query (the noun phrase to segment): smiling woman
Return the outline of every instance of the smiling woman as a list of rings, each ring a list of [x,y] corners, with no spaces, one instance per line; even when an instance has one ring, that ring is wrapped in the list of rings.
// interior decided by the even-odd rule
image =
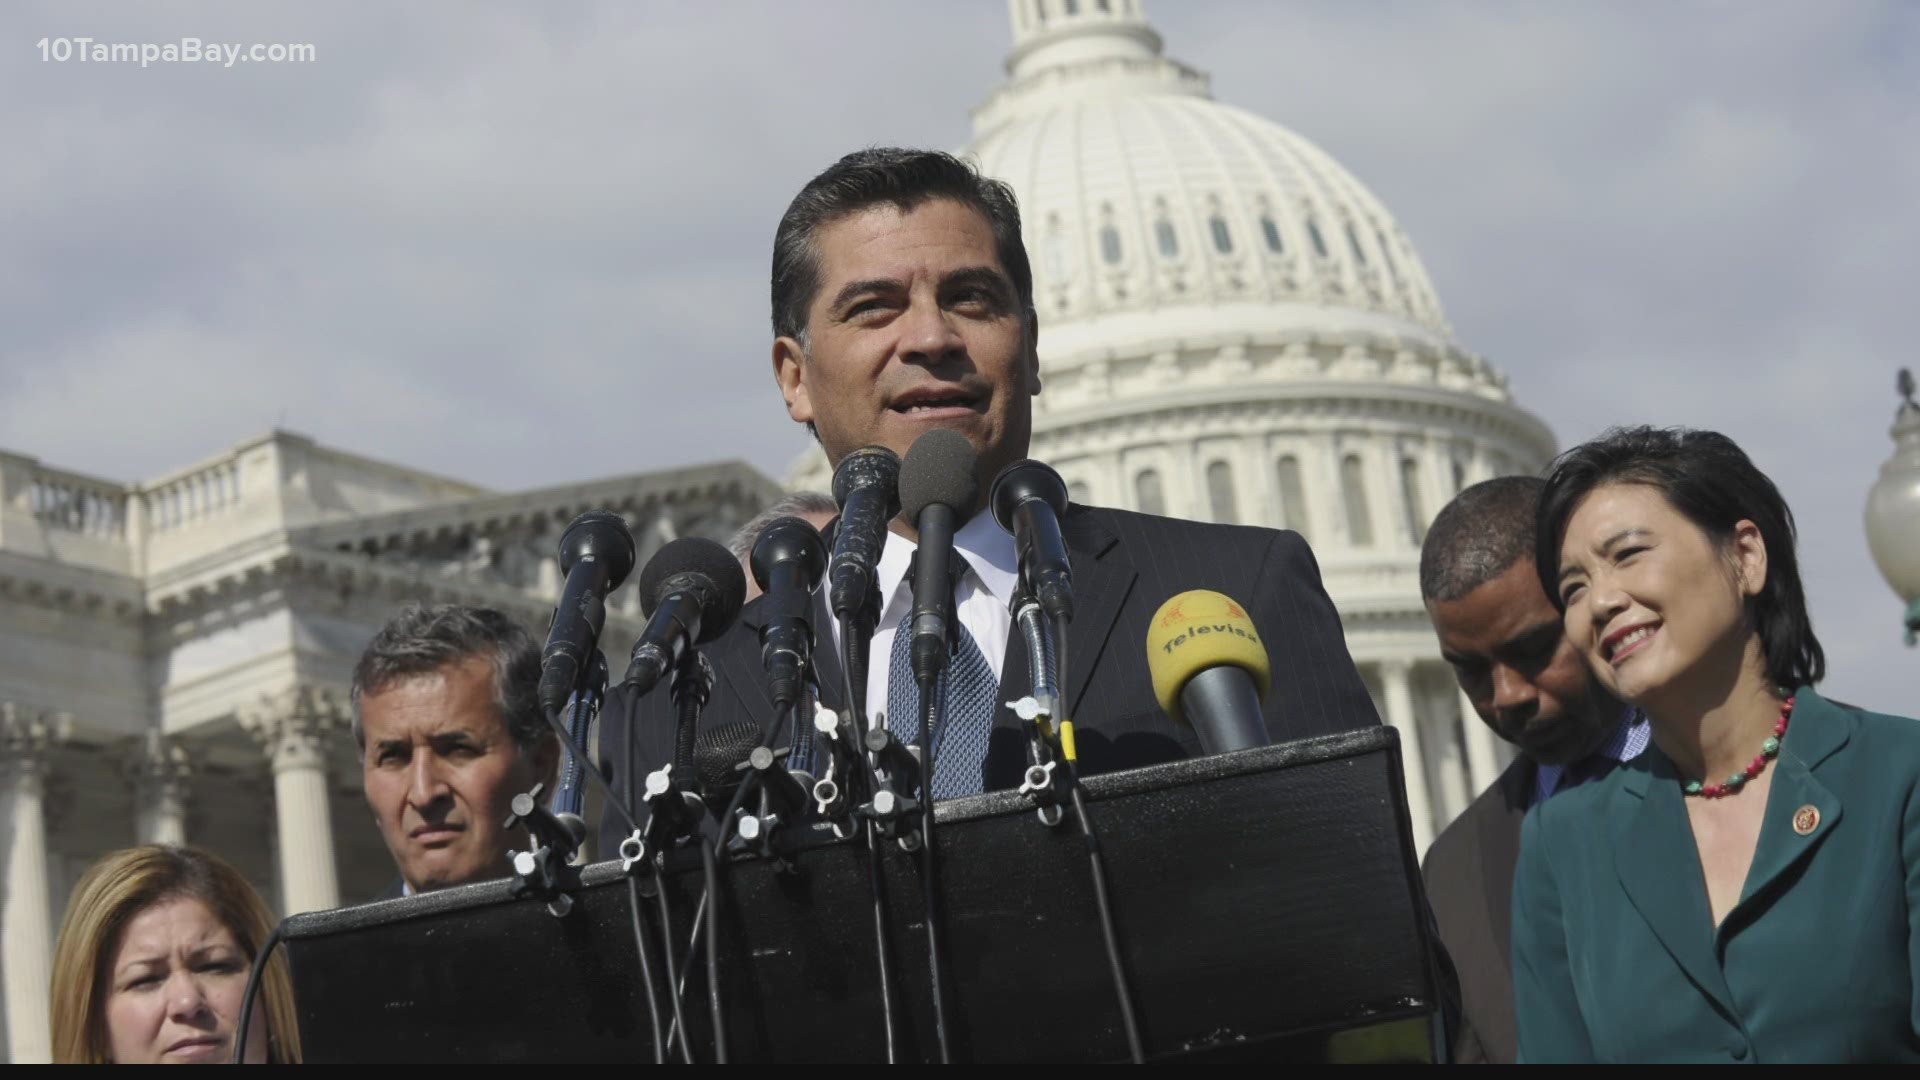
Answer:
[[[1827,701],[1814,690],[1826,661],[1811,626],[1796,560],[1794,519],[1775,486],[1731,440],[1714,432],[1638,428],[1612,431],[1561,456],[1541,497],[1536,544],[1540,581],[1562,611],[1566,636],[1607,688],[1648,715],[1654,744],[1639,760],[1533,809],[1525,823],[1513,897],[1514,1000],[1522,1061],[1920,1061],[1920,1019],[1912,989],[1920,971],[1920,723]]]
[[[85,873],[70,900],[56,947],[51,993],[54,1059],[56,1063],[217,1063],[231,1060],[240,1007],[251,963],[271,931],[273,918],[257,892],[235,869],[216,857],[193,848],[151,845],[110,853]],[[268,962],[244,1057],[247,1063],[299,1063],[300,1051],[290,981],[283,954]]]

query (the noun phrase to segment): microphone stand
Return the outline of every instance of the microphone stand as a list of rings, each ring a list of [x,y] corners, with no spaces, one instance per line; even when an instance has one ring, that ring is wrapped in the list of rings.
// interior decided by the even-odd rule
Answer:
[[[1048,728],[1054,729],[1067,767],[1066,790],[1083,835],[1102,932],[1131,1062],[1145,1064],[1145,1053],[1107,890],[1104,859],[1080,783],[1074,729],[1061,688],[1066,685],[1067,617],[1048,619],[1027,585],[1024,578],[1010,606],[1017,627],[1027,646],[1035,686],[1031,697],[1011,704],[1018,717],[1028,722],[1030,765],[1021,789],[1040,803],[1039,820],[1052,827],[1062,819],[1056,802],[1050,819],[1043,797],[1054,790],[1053,762],[1040,760],[1048,750],[1040,735]]]
[[[634,893],[651,887],[658,907],[674,1031],[678,1031],[683,1063],[693,1063],[689,1030],[683,1010],[680,979],[673,941],[673,920],[667,887],[658,879],[667,849],[693,842],[701,844],[709,892],[713,896],[715,872],[712,848],[701,834],[701,823],[706,815],[705,803],[694,789],[691,779],[692,734],[712,687],[712,666],[696,651],[688,649],[674,667],[670,690],[676,710],[676,763],[664,766],[645,777],[643,800],[648,808],[647,821],[620,844],[621,868],[631,879],[647,873],[654,878],[635,888]],[[725,1062],[726,1043],[713,934],[709,931],[709,1001],[717,1061]],[[715,907],[707,905],[708,922],[715,922]]]
[[[920,821],[921,866],[930,984],[935,1021],[936,1040],[941,1064],[952,1064],[946,1009],[946,973],[938,927],[938,890],[935,840],[935,817],[936,735],[942,731],[945,676],[949,668],[954,637],[952,629],[958,613],[954,610],[953,582],[957,574],[943,581],[945,614],[940,623],[946,632],[939,651],[939,666],[933,671],[916,677],[920,706],[917,732],[921,799],[917,808],[910,799],[905,800],[900,813],[911,816],[917,810]],[[896,633],[909,633],[910,625],[904,620]],[[964,562],[955,551],[956,568],[964,568]],[[910,788],[914,778],[905,774],[903,781]],[[917,572],[908,578],[917,582]]]
[[[604,704],[604,697],[609,678],[609,669],[604,653],[596,649],[592,655],[592,662],[582,670],[582,680],[568,701],[566,726],[573,743],[581,748],[589,745],[592,728]],[[560,783],[553,799],[552,809],[555,814],[570,814],[583,819],[586,778],[585,771],[592,766],[567,749]]]
[[[1037,816],[1047,827],[1057,826],[1063,818],[1053,745],[1060,737],[1055,721],[1060,716],[1059,657],[1053,629],[1039,602],[1024,584],[1017,586],[1009,606],[1014,628],[1026,645],[1032,677],[1031,694],[1007,705],[1022,722],[1027,738],[1028,765],[1018,792],[1035,802]]]
[[[878,584],[870,583],[858,607],[834,612],[838,621],[846,691],[847,722],[838,725],[839,742],[851,739],[854,745],[835,752],[836,765],[861,759],[869,727],[865,711],[870,643],[879,614]],[[862,831],[867,851],[875,942],[888,1064],[896,1063],[898,1058],[895,1000],[881,863],[881,839],[876,821],[864,814]],[[863,768],[847,768],[845,778],[852,804],[868,803],[876,790],[876,761],[867,753]],[[824,813],[830,800],[822,801],[816,784],[816,800]]]

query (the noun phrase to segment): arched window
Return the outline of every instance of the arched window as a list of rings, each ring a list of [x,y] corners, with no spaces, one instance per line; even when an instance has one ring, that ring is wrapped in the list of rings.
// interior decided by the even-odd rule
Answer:
[[[1084,482],[1076,480],[1068,483],[1068,493],[1070,502],[1084,505],[1090,503],[1091,499],[1090,487]]]
[[[1165,516],[1166,506],[1160,474],[1154,469],[1146,469],[1137,474],[1135,480],[1136,509],[1142,513]]]
[[[1363,462],[1358,455],[1350,454],[1343,459],[1341,469],[1342,493],[1348,527],[1349,541],[1354,547],[1369,547],[1373,545],[1374,539],[1366,490]]]
[[[1056,231],[1046,238],[1045,247],[1048,273],[1055,283],[1063,282],[1068,276],[1068,251],[1066,238]]]
[[[1121,262],[1122,256],[1121,238],[1116,228],[1111,223],[1102,227],[1100,234],[1100,242],[1103,261],[1109,265],[1117,265]]]
[[[1277,468],[1281,502],[1280,515],[1281,527],[1293,530],[1311,541],[1308,512],[1300,464],[1296,457],[1290,455],[1280,459]]]
[[[1328,258],[1330,254],[1323,235],[1315,220],[1309,219],[1307,225],[1310,240],[1317,256],[1321,258]]]
[[[1224,219],[1219,216],[1213,216],[1209,223],[1213,245],[1220,254],[1231,254],[1233,249],[1232,241],[1228,226]]]
[[[1396,261],[1393,256],[1392,248],[1388,243],[1384,233],[1376,229],[1375,233],[1378,244],[1390,276],[1397,282],[1399,278]]]
[[[1162,218],[1155,222],[1154,228],[1157,246],[1160,254],[1164,257],[1171,258],[1176,257],[1179,253],[1178,237],[1173,226],[1169,220]]]
[[[1351,250],[1358,263],[1364,266],[1368,264],[1368,260],[1353,225],[1348,223],[1345,230]]]
[[[1261,221],[1261,227],[1266,246],[1272,253],[1279,254],[1285,253],[1283,239],[1277,224],[1271,216],[1262,216]]]
[[[1426,525],[1423,505],[1419,492],[1420,481],[1418,464],[1415,459],[1410,457],[1402,459],[1400,467],[1403,508],[1409,533],[1416,547],[1424,541]]]
[[[1208,465],[1206,475],[1210,508],[1213,521],[1224,524],[1238,524],[1239,520],[1231,467],[1226,461],[1215,461]]]

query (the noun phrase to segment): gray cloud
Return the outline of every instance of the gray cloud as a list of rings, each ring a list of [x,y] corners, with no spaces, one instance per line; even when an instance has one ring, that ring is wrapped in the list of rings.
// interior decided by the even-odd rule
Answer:
[[[13,152],[0,184],[0,446],[123,479],[156,474],[279,423],[337,445],[506,488],[733,455],[779,473],[804,439],[781,421],[767,363],[765,273],[772,224],[799,183],[842,151],[879,142],[958,147],[969,135],[967,112],[997,82],[1008,37],[1004,9],[847,2],[808,4],[10,5],[0,17],[0,119]],[[1870,565],[1860,526],[1864,492],[1887,453],[1893,368],[1913,361],[1904,330],[1920,259],[1920,8],[1897,1],[1814,5],[1779,1],[1658,5],[1162,3],[1153,13],[1172,54],[1213,72],[1217,95],[1288,125],[1331,151],[1381,196],[1422,250],[1462,340],[1510,373],[1517,395],[1569,444],[1615,422],[1685,423],[1727,430],[1780,482],[1799,515],[1816,618],[1833,660],[1832,693],[1911,714],[1916,656],[1898,644],[1897,605]],[[84,34],[114,40],[313,41],[316,63],[209,69],[40,63],[37,40]]]

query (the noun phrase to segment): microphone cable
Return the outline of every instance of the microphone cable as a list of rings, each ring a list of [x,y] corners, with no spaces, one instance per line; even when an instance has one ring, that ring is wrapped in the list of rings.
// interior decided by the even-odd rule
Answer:
[[[933,784],[935,762],[933,733],[937,724],[940,710],[939,679],[920,687],[921,705],[919,720],[922,751],[921,769],[923,796],[921,809],[923,834],[921,867],[930,979],[937,1043],[941,1064],[952,1064],[946,1013],[946,980],[942,949],[937,927],[937,879],[935,863],[934,803]]]
[[[701,848],[706,891],[705,916],[707,945],[706,956],[709,1006],[714,1044],[714,1059],[717,1064],[728,1063],[726,1034],[720,976],[718,945],[718,903],[719,885],[716,853],[713,843],[702,841]],[[684,1047],[686,1040],[683,1034],[682,1042]]]
[[[671,909],[664,875],[656,872],[656,898],[662,924],[661,935],[666,966],[674,1024],[678,1031],[682,1063],[693,1064],[688,1027],[685,1020],[682,1001],[684,984],[680,979],[674,958]],[[668,1040],[672,1041],[673,1035],[670,1030]]]
[[[867,817],[863,831],[868,853],[869,880],[873,904],[875,942],[888,1064],[896,1063],[898,1057],[892,965],[888,940],[883,873],[881,861],[882,848],[875,823]],[[856,621],[851,616],[838,619],[843,652],[848,709],[854,720],[855,735],[863,747],[867,728],[864,697],[868,671],[870,636],[855,635]],[[870,782],[864,779],[861,786],[870,788]]]
[[[1063,758],[1066,762],[1068,790],[1089,859],[1090,872],[1107,958],[1132,1063],[1145,1064],[1145,1051],[1137,1020],[1133,994],[1123,961],[1118,934],[1107,888],[1104,858],[1092,818],[1088,810],[1080,779],[1074,729],[1066,705],[1069,685],[1067,678],[1067,619],[1056,615],[1054,619],[1057,668],[1056,680],[1060,689],[1058,727]]]
[[[632,926],[642,982],[645,990],[655,1064],[665,1064],[666,1044],[662,1031],[660,1013],[652,971],[647,936],[643,928],[641,912],[643,906],[637,878],[629,874],[627,880]]]
[[[276,924],[254,959],[243,994],[241,1010],[238,1021],[231,1063],[244,1064],[244,1054],[250,1032],[250,1021],[266,966],[273,952],[283,939],[285,925],[284,920]]]

